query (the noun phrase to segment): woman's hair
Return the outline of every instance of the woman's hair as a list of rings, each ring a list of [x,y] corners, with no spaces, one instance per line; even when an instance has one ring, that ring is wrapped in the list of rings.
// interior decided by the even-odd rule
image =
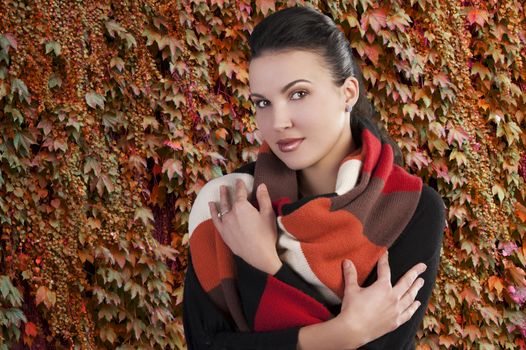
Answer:
[[[374,121],[379,119],[378,114],[366,96],[362,72],[355,59],[349,41],[329,17],[309,7],[292,7],[278,11],[263,19],[254,29],[249,40],[251,52],[251,60],[256,58],[266,53],[294,50],[299,50],[313,52],[319,54],[327,63],[332,74],[335,85],[340,87],[349,76],[355,77],[359,84],[359,97],[351,112],[351,128],[353,132],[353,136],[356,141],[361,140],[355,133],[359,118],[366,118]],[[402,165],[403,161],[400,148],[384,129],[380,128],[382,141],[391,145],[393,149],[396,163]]]

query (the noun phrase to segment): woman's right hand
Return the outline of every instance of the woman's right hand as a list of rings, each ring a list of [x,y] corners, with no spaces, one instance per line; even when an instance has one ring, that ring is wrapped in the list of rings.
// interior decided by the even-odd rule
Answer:
[[[415,299],[419,290],[424,285],[424,280],[417,277],[426,270],[426,265],[422,263],[417,264],[404,274],[393,287],[391,283],[391,275],[387,251],[378,261],[377,271],[378,278],[373,284],[365,288],[359,286],[357,280],[357,271],[350,260],[344,261],[344,273],[345,287],[341,311],[334,321],[338,319],[343,325],[343,329],[348,329],[348,336],[352,335],[347,348],[354,349],[394,330],[410,319],[420,306],[420,302]]]

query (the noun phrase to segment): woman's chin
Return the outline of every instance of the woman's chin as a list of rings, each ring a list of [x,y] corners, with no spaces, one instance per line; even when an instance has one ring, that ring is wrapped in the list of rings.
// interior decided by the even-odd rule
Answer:
[[[307,163],[303,161],[299,161],[298,159],[292,159],[288,158],[280,157],[281,160],[289,169],[294,170],[296,171],[305,169],[308,165]]]

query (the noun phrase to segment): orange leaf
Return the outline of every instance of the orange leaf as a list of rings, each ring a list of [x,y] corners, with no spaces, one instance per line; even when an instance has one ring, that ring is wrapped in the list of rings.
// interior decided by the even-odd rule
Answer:
[[[518,201],[516,204],[516,214],[522,222],[526,222],[526,207],[520,203]]]
[[[497,276],[491,276],[488,280],[489,291],[495,289],[500,296],[500,294],[504,287],[502,283],[502,279]]]
[[[256,6],[261,10],[262,14],[266,16],[269,12],[270,11],[274,12],[275,10],[275,1],[267,0],[256,0]]]
[[[47,287],[43,286],[40,286],[37,291],[36,296],[36,304],[39,305],[40,303],[44,303],[47,308],[50,308],[55,304],[56,300],[56,293],[52,291],[50,291]]]

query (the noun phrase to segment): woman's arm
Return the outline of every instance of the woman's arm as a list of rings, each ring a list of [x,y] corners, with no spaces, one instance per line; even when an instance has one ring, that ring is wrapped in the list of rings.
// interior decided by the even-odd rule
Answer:
[[[379,277],[377,282],[368,288],[360,288],[357,283],[357,273],[352,265],[345,269],[345,294],[341,314],[327,321],[304,327],[293,327],[278,331],[264,332],[236,332],[232,322],[214,305],[198,283],[190,259],[185,282],[184,312],[183,317],[186,337],[189,349],[333,349],[353,349],[388,332],[411,317],[418,306],[413,300],[419,287],[416,277],[421,266],[413,267],[393,288],[387,288],[390,273],[386,255],[384,256],[379,267]],[[390,293],[401,293],[404,297],[398,302],[392,302],[389,297]],[[283,273],[286,267],[277,272],[283,277],[294,279],[292,274]],[[244,270],[247,264],[240,259],[236,258]],[[265,274],[258,270],[256,273]],[[404,304],[402,308],[396,307]]]
[[[431,294],[434,286],[439,264],[445,220],[445,209],[443,201],[437,192],[428,186],[424,185],[418,206],[412,219],[401,235],[394,243],[389,250],[392,280],[396,281],[412,266],[419,261],[427,264],[427,269],[420,277],[426,282],[418,293],[417,298],[422,304],[410,320],[393,331],[365,345],[360,349],[375,350],[388,349],[407,350],[415,348],[415,334],[424,317]],[[376,271],[374,271],[365,282],[364,286],[370,285],[376,278]]]
[[[188,259],[189,265],[186,273],[183,303],[183,315],[184,329],[188,350],[221,349],[244,350],[248,349],[285,350],[296,350],[298,333],[300,327],[291,328],[279,331],[265,332],[236,332],[233,321],[214,304],[200,285],[198,281],[190,259]]]
[[[356,268],[348,259],[344,263],[345,290],[340,314],[320,327],[305,327],[300,330],[298,348],[302,350],[311,349],[355,349],[394,330],[409,320],[420,306],[420,302],[415,300],[418,291],[423,284],[423,280],[417,277],[427,268],[424,264],[418,264],[405,273],[403,277],[392,287],[391,282],[391,273],[386,252],[380,259],[378,263],[378,278],[371,286],[363,288],[358,285]]]

